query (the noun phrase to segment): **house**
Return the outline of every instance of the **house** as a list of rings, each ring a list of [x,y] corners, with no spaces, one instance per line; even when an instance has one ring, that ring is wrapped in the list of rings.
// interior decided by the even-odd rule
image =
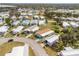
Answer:
[[[12,25],[14,25],[15,26],[20,24],[20,20],[15,20],[17,21],[13,21]]]
[[[44,20],[40,19],[32,19],[30,23],[30,24],[35,25],[44,25],[46,21],[44,18]]]
[[[78,27],[79,27],[79,24],[76,22],[70,22],[70,25],[75,28]]]
[[[74,48],[70,47],[64,47],[64,50],[72,50]]]
[[[75,19],[72,17],[68,17],[64,19],[68,21],[73,21]]]
[[[8,31],[9,27],[7,26],[1,26],[0,29],[0,35],[2,35]]]
[[[51,30],[47,28],[43,28],[45,29],[38,30],[35,34],[36,37],[40,39],[42,39],[44,37],[49,36],[55,33],[54,32],[54,31]]]
[[[26,16],[28,14],[25,12],[21,12],[21,16]]]
[[[24,25],[29,25],[30,24],[30,20],[28,19],[24,20],[19,24]]]
[[[68,22],[64,21],[63,20],[62,25],[65,29],[66,28],[70,26],[70,24]]]
[[[29,48],[28,44],[26,44],[23,46],[14,47],[11,52],[12,53],[8,53],[4,55],[6,56],[28,56],[29,54]]]
[[[41,19],[43,20],[39,20],[39,25],[45,25],[46,21],[45,19]]]
[[[79,17],[74,19],[76,20],[74,21],[79,21]]]
[[[32,19],[30,22],[31,25],[38,25],[39,24],[39,20],[35,19]]]
[[[51,46],[58,41],[59,37],[59,35],[53,35],[49,37],[46,37],[45,40],[45,44]]]
[[[0,25],[4,23],[4,21],[2,17],[0,17]]]
[[[61,17],[61,20],[66,21],[79,21],[79,16],[78,18],[70,17],[64,18],[66,17]]]
[[[39,17],[40,16],[37,15],[33,16],[33,19],[39,19]]]
[[[43,20],[46,18],[44,16],[40,16],[40,19]]]
[[[79,49],[70,49],[70,47],[68,51],[68,49],[66,50],[62,50],[59,54],[59,55],[64,56],[79,56]]]
[[[23,18],[23,16],[19,16],[18,18],[22,20]]]
[[[31,26],[23,31],[25,32],[23,33],[27,33],[25,34],[29,33],[33,33],[37,31],[38,29],[39,31],[39,27],[36,25],[32,25],[34,26]]]
[[[17,18],[15,15],[11,17],[12,20],[16,20]]]
[[[14,34],[20,33],[21,31],[24,27],[22,26],[18,26],[18,27],[13,29],[12,32]]]
[[[4,18],[4,19],[9,17],[9,12],[0,12],[0,16]]]

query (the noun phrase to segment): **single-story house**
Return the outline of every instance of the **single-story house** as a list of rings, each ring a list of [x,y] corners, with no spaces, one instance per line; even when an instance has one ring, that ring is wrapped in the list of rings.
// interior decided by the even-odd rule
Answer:
[[[0,12],[0,16],[6,18],[10,17],[9,16],[9,12]]]
[[[0,17],[0,25],[4,23],[4,21],[2,17]]]
[[[59,35],[53,35],[49,37],[46,37],[45,40],[45,44],[49,45],[50,46],[51,46],[59,40]]]
[[[22,20],[23,18],[23,16],[19,16],[18,18]]]
[[[79,49],[70,49],[68,50],[62,50],[59,54],[59,55],[64,56],[79,56]]]
[[[25,12],[21,12],[21,16],[26,16],[28,14]]]
[[[33,16],[33,19],[39,19],[39,17],[40,16],[37,15]]]
[[[65,19],[65,20],[72,21],[75,19],[72,17],[68,17],[66,18]]]
[[[20,33],[21,31],[24,27],[22,26],[18,26],[18,27],[13,29],[12,32],[14,34]]]
[[[29,16],[33,16],[33,14],[29,12],[28,13],[27,15]]]
[[[66,28],[70,26],[70,24],[68,22],[64,21],[63,20],[62,25],[65,29]]]
[[[79,21],[79,17],[74,19],[76,20],[74,21]]]
[[[16,20],[17,18],[15,15],[11,17],[12,20]]]
[[[40,16],[40,19],[44,20],[46,18],[44,16]]]
[[[36,25],[32,25],[34,26],[31,26],[23,31],[25,32],[23,33],[33,33],[37,31],[38,29],[39,31],[39,27]]]
[[[39,20],[35,19],[32,19],[30,22],[30,24],[35,25],[39,24]]]
[[[15,20],[17,21],[13,21],[12,25],[14,25],[15,26],[20,24],[20,20]]]
[[[70,47],[64,47],[64,50],[72,50],[74,48]]]
[[[62,24],[63,27],[66,28],[71,26],[75,28],[78,27],[79,27],[79,23],[77,22],[71,21],[67,22],[69,21],[63,21]]]
[[[43,16],[35,15],[34,14],[33,19],[39,19],[44,20],[46,18]]]
[[[0,29],[0,35],[2,35],[8,31],[9,27],[10,26],[1,26]]]
[[[75,22],[70,22],[70,25],[75,28],[78,27],[79,27],[79,24]]]
[[[21,22],[21,25],[29,25],[30,24],[30,20],[28,19],[24,20]]]
[[[64,18],[66,17],[61,17],[61,20],[66,21],[79,21],[79,16],[78,18],[70,17]]]
[[[30,24],[37,25],[44,25],[46,21],[44,18],[44,20],[42,19],[32,19],[30,23]]]
[[[36,37],[40,39],[44,37],[49,36],[55,33],[53,32],[55,31],[50,30],[52,29],[45,28],[44,29],[38,30],[35,34]]]
[[[28,56],[29,54],[29,48],[28,44],[23,45],[25,46],[21,46],[15,47],[13,48],[11,53],[8,53],[4,55],[6,56]]]
[[[39,25],[44,25],[46,21],[45,19],[43,20],[39,20]]]

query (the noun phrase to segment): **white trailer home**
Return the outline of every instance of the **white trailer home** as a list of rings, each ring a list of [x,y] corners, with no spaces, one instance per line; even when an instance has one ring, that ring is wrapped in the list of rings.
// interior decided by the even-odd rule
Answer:
[[[1,26],[4,22],[4,20],[1,16],[0,18],[0,24]]]
[[[64,56],[79,56],[79,49],[70,49],[68,50],[62,50],[59,54],[59,55]]]
[[[36,25],[32,25],[34,26],[30,26],[30,27],[25,29],[24,32],[24,33],[28,34],[26,33],[33,33],[37,31],[38,29],[39,31],[39,27]]]
[[[13,29],[12,32],[14,34],[20,33],[24,27],[22,26],[18,26],[18,27]]]
[[[51,36],[46,38],[45,41],[46,44],[50,46],[51,46],[59,40],[59,35],[55,35],[55,34]]]
[[[1,26],[0,29],[0,35],[2,35],[8,31],[9,27],[10,26]]]

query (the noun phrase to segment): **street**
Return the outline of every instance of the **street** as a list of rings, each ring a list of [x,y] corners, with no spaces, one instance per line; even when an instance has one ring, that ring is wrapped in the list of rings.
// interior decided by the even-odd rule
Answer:
[[[34,40],[26,38],[22,38],[17,37],[13,38],[0,38],[0,45],[6,42],[8,42],[9,39],[14,39],[14,41],[24,42],[25,43],[29,44],[29,45],[33,50],[36,56],[48,56],[48,55],[44,49]]]

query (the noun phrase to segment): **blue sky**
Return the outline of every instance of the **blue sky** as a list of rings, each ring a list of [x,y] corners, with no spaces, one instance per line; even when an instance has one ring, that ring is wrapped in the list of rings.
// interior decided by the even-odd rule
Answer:
[[[0,0],[0,3],[79,3],[79,0]]]

